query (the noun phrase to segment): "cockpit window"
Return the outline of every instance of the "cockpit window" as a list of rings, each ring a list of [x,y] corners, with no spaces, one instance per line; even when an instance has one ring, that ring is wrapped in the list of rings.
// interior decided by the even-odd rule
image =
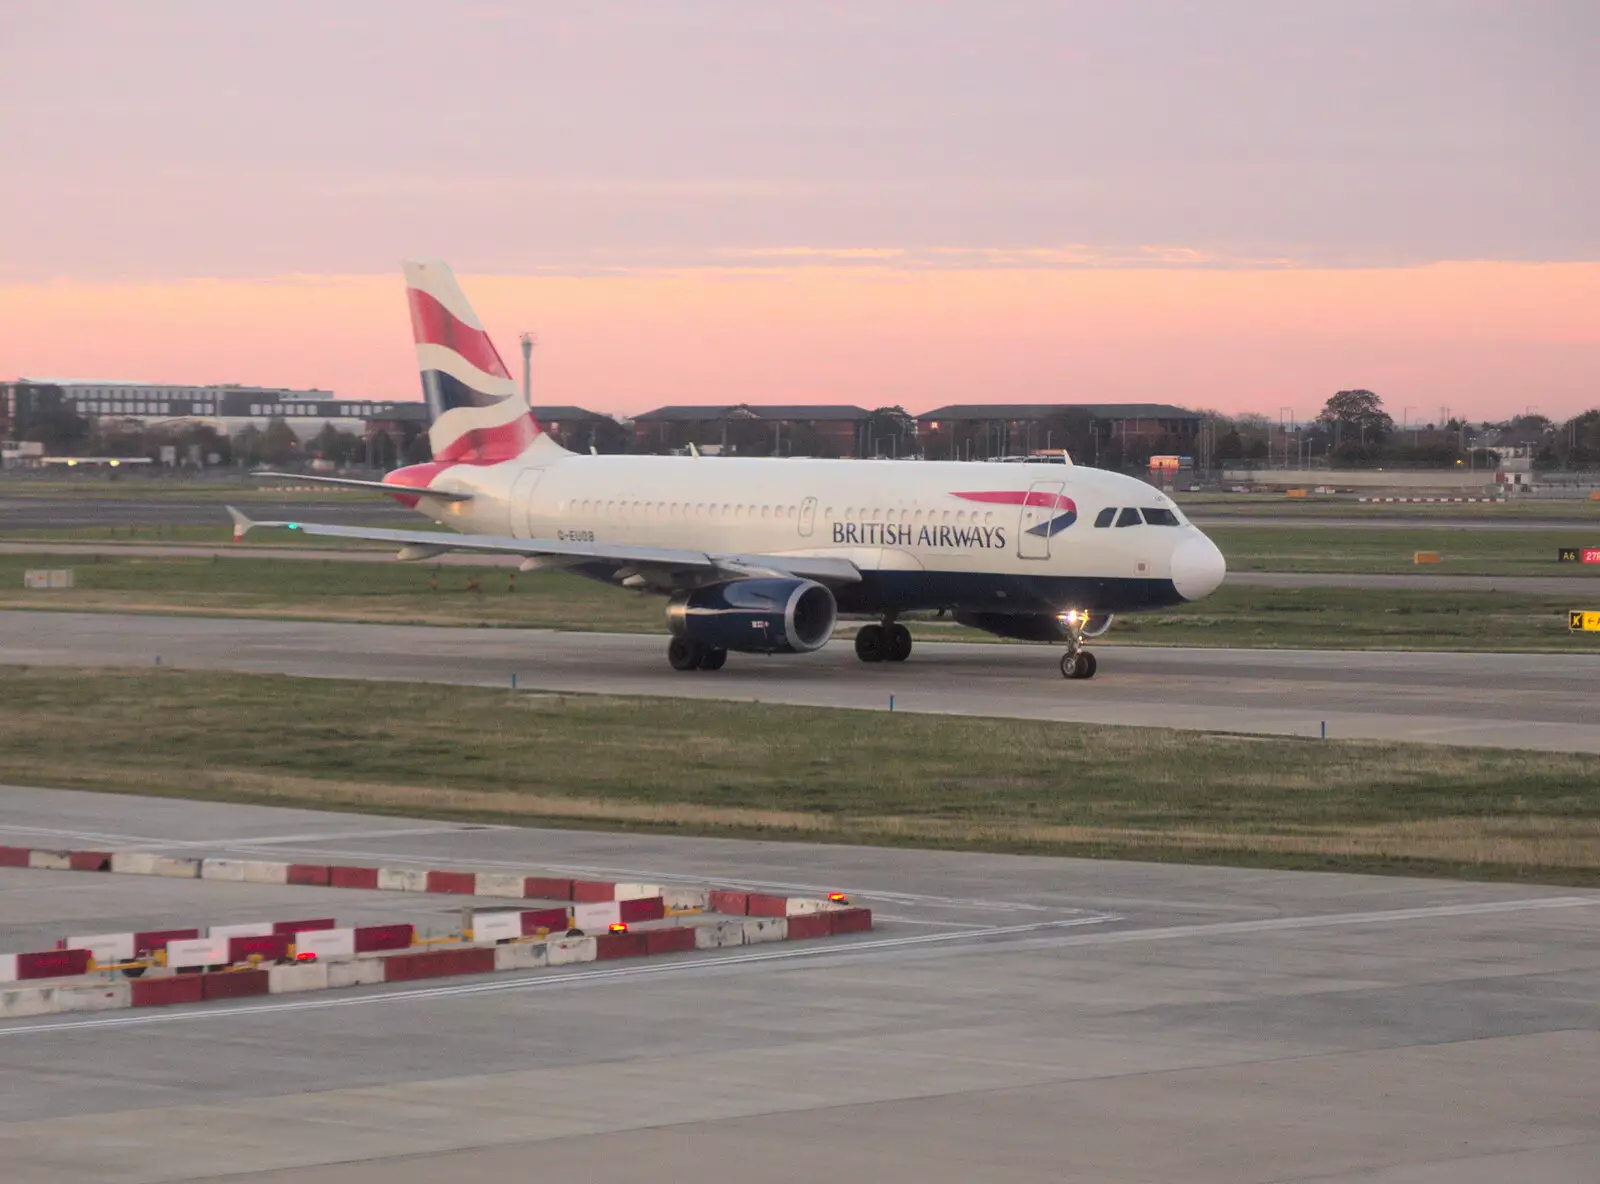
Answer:
[[[1123,508],[1120,512],[1116,524],[1118,528],[1136,526],[1141,524],[1141,517],[1137,508]]]
[[[1144,508],[1142,511],[1145,523],[1155,526],[1177,526],[1181,524],[1175,512],[1169,509],[1161,508]]]
[[[1100,511],[1094,522],[1095,528],[1106,528],[1111,526],[1117,514],[1117,508],[1113,507],[1107,507]]]

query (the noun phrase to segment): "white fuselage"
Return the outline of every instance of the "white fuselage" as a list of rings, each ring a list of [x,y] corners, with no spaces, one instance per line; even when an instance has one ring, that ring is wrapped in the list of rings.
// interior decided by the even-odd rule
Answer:
[[[497,465],[452,465],[429,482],[434,489],[471,492],[473,500],[449,504],[423,495],[417,509],[439,523],[464,532],[614,545],[648,545],[727,554],[836,557],[849,560],[863,572],[863,585],[840,599],[845,611],[876,612],[947,606],[1022,613],[1085,607],[1117,613],[1198,599],[1220,584],[1225,565],[1213,544],[1157,488],[1121,474],[1062,464],[1038,464],[578,455],[549,446]]]

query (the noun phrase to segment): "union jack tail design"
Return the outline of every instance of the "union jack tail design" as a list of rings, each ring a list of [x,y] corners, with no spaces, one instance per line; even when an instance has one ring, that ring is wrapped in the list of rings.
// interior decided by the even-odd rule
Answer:
[[[515,459],[529,449],[543,433],[523,396],[446,264],[438,261],[407,261],[405,268],[411,321],[422,383],[430,415],[429,437],[435,463],[493,464]]]

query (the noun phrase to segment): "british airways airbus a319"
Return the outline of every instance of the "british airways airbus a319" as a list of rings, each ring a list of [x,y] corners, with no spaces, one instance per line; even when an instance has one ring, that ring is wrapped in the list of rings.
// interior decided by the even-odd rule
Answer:
[[[1163,608],[1205,597],[1222,583],[1226,565],[1218,548],[1159,490],[1126,475],[1068,465],[573,454],[544,433],[446,265],[429,261],[405,265],[416,351],[430,416],[431,462],[393,470],[379,482],[296,477],[386,492],[453,533],[250,520],[232,508],[236,539],[253,527],[292,527],[303,534],[396,543],[401,560],[421,560],[452,550],[523,556],[522,570],[562,570],[667,597],[670,664],[680,671],[720,669],[730,653],[804,654],[827,644],[841,614],[870,619],[854,637],[862,662],[905,661],[913,638],[899,617],[944,609],[958,622],[1006,638],[1065,644],[1060,670],[1068,678],[1092,678],[1098,663],[1083,641],[1102,634],[1116,614]]]

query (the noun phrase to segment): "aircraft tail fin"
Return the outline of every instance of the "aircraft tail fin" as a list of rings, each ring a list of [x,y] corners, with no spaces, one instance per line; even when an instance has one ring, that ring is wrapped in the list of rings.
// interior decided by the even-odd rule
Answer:
[[[492,464],[516,459],[541,441],[547,446],[556,443],[544,435],[527,402],[461,290],[449,266],[441,261],[407,261],[404,269],[417,358],[430,419],[429,436],[434,462]]]

